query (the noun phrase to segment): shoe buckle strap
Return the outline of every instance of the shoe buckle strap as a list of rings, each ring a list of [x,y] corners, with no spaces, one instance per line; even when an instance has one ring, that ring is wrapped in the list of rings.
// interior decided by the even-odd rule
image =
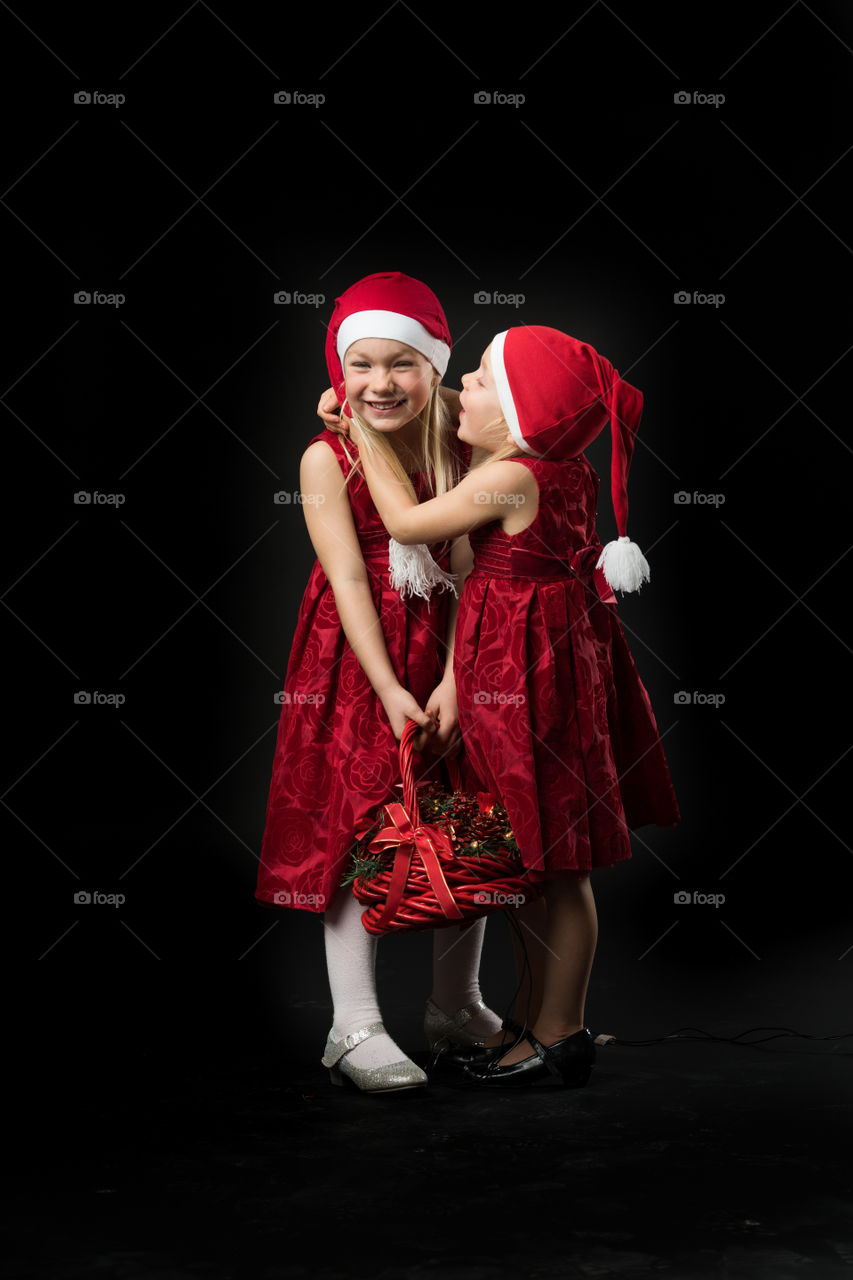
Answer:
[[[375,1022],[364,1027],[355,1032],[351,1033],[334,1043],[328,1044],[322,1060],[322,1065],[331,1068],[347,1053],[354,1049],[357,1045],[373,1035],[385,1032],[384,1024],[380,1022]]]
[[[460,1009],[452,1019],[452,1023],[457,1029],[461,1029],[466,1023],[470,1021],[480,1012],[488,1008],[483,998],[479,998],[478,1000]]]

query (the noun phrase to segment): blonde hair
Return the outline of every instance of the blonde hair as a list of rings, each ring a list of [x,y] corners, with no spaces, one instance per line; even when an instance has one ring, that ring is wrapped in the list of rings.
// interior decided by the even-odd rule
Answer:
[[[453,489],[462,477],[462,463],[451,444],[452,428],[450,415],[439,393],[439,383],[432,388],[427,404],[418,416],[424,430],[422,445],[423,460],[427,473],[427,481],[433,496],[439,496]],[[418,501],[410,478],[392,447],[387,434],[374,430],[357,411],[350,406],[353,419],[360,429],[362,445],[371,455],[374,450],[387,461],[400,483],[411,498]],[[358,472],[356,460],[350,458],[352,465],[344,483]]]
[[[524,455],[514,439],[492,451],[471,467],[469,471],[474,471],[490,463],[518,456]],[[487,431],[503,435],[510,431],[509,426],[504,417],[499,417],[488,424]]]

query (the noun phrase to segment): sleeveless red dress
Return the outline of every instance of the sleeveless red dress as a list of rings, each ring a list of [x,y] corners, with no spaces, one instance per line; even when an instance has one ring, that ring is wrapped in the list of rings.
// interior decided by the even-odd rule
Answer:
[[[300,607],[285,679],[255,897],[263,903],[323,913],[333,897],[347,865],[357,824],[393,795],[393,787],[401,782],[398,744],[384,710],[345,635],[330,584],[318,559],[314,565]],[[361,472],[348,481],[347,492],[387,650],[397,678],[423,708],[443,675],[449,589],[433,589],[430,601],[410,595],[404,600],[390,584],[388,536]],[[311,439],[327,441],[335,453],[345,478],[358,454],[357,445],[325,429]],[[436,757],[427,751],[415,759],[415,774],[436,778]],[[450,541],[429,546],[441,569],[450,572]],[[453,439],[461,479],[470,462],[470,446]],[[424,472],[410,477],[420,502],[432,496]]]
[[[584,454],[565,462],[518,456],[512,460],[530,468],[539,486],[539,508],[532,525],[511,537],[495,521],[470,533],[475,564],[462,589],[454,653],[460,724],[468,760],[483,788],[497,794],[504,804],[531,880],[542,881],[557,875],[577,876],[631,858],[629,828],[646,825],[675,826],[681,817],[650,701],[633,661],[616,610],[616,598],[596,564],[602,548],[594,528],[600,479]]]

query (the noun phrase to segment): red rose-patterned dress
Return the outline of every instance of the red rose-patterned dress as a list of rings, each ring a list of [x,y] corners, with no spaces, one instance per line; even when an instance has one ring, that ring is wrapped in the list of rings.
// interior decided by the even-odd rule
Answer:
[[[263,903],[322,913],[331,902],[346,868],[358,823],[393,795],[393,787],[401,782],[398,744],[384,710],[345,635],[330,584],[318,559],[314,565],[301,604],[285,679],[255,897]],[[434,588],[429,601],[411,594],[404,600],[389,580],[389,538],[360,471],[347,484],[348,497],[388,655],[399,682],[423,708],[443,675],[449,589]],[[332,447],[345,478],[359,452],[354,442],[324,428],[310,441],[324,440]],[[415,759],[415,775],[436,777],[436,757],[427,751]],[[429,546],[440,568],[449,573],[450,541]],[[470,462],[470,447],[452,437],[461,479]],[[426,473],[410,476],[420,502],[432,497]]]
[[[539,489],[539,507],[532,524],[514,536],[506,535],[499,521],[480,526],[469,535],[475,562],[461,593],[454,654],[460,725],[468,760],[486,789],[501,796],[532,882],[562,876],[574,878],[631,858],[629,828],[652,824],[671,828],[680,821],[679,809],[650,701],[632,658],[616,610],[616,598],[596,564],[602,548],[594,528],[600,479],[584,454],[567,461],[514,457],[533,472]]]

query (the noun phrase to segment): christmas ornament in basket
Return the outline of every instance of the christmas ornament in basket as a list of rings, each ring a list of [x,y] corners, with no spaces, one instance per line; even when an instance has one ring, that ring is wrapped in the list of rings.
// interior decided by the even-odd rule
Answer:
[[[490,793],[478,792],[475,797],[464,793],[458,761],[446,759],[452,789],[448,791],[435,781],[415,784],[411,740],[420,731],[416,721],[407,721],[400,743],[403,802],[388,802],[358,827],[351,866],[341,884],[351,884],[355,897],[368,908],[361,917],[365,928],[371,934],[471,923],[481,916],[525,904],[540,895],[542,889],[528,880],[504,807]]]

